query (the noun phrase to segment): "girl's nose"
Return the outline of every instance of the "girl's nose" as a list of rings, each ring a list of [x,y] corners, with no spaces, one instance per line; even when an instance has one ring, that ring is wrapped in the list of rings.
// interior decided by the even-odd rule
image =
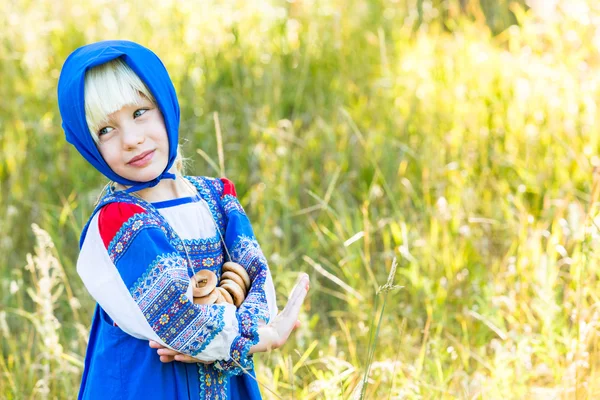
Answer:
[[[123,128],[123,143],[125,148],[129,149],[134,148],[141,144],[145,141],[145,135],[142,127],[133,124]]]

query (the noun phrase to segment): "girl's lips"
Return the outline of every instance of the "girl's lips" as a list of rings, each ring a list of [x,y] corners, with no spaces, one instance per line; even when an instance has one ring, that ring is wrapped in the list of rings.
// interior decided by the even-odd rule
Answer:
[[[151,150],[143,153],[138,156],[134,157],[132,160],[128,162],[128,166],[129,165],[136,167],[143,167],[150,163],[153,157],[155,150]]]

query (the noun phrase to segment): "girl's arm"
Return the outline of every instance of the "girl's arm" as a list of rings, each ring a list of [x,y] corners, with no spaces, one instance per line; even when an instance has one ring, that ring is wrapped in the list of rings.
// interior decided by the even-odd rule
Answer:
[[[250,366],[252,352],[262,349],[265,335],[276,333],[270,329],[263,327],[277,316],[277,308],[275,302],[275,292],[268,264],[256,239],[250,222],[243,208],[238,200],[234,184],[227,179],[193,178],[199,190],[208,189],[216,200],[218,212],[222,212],[224,216],[222,225],[218,227],[225,245],[228,259],[239,264],[244,267],[250,278],[252,283],[245,299],[241,305],[236,311],[240,334],[233,342],[231,348],[231,358],[226,361],[219,361],[216,367],[241,373],[240,367],[245,368]],[[286,339],[297,319],[297,312],[295,318],[286,335]]]

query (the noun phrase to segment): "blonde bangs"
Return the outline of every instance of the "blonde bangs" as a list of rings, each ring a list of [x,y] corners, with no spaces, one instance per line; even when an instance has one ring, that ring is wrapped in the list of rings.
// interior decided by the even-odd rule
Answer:
[[[102,128],[108,119],[109,115],[127,105],[140,105],[142,100],[141,93],[155,104],[155,100],[146,86],[130,67],[122,59],[118,58],[109,62],[93,68],[86,72],[84,87],[86,120],[91,134],[95,142],[98,143],[98,130]]]

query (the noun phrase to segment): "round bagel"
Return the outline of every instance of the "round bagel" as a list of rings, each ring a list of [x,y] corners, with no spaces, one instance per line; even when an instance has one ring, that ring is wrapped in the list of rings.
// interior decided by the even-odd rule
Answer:
[[[242,288],[234,281],[230,279],[223,279],[222,281],[221,279],[220,285],[222,288],[223,284],[224,284],[228,283],[236,285],[236,287],[240,287],[241,291],[242,289],[242,293],[244,292]],[[245,298],[245,295],[244,296]]]
[[[217,284],[217,279],[216,274],[209,270],[204,269],[199,271],[194,275],[192,279],[193,285],[193,297],[202,297],[206,296],[211,293]]]
[[[219,286],[223,286],[221,285],[227,282],[236,282],[231,279],[221,279],[220,283],[219,281]]]
[[[247,294],[247,288],[244,281],[240,276],[235,273],[231,271],[225,271],[221,276],[221,281],[226,280],[231,280],[235,282],[242,288],[244,292],[244,296],[248,295]]]
[[[247,292],[249,290],[251,285],[251,281],[249,276],[245,269],[240,264],[233,262],[227,262],[223,264],[222,270],[225,271],[230,271],[235,273],[241,277],[244,282],[245,287]]]
[[[201,297],[194,297],[194,302],[195,304],[208,305],[214,304],[217,300],[219,296],[219,291],[214,288],[207,296]]]
[[[217,301],[216,299],[215,304],[221,304],[226,302],[221,291],[222,290],[218,290],[219,288],[215,288],[216,293],[217,291],[218,296]]]
[[[224,299],[224,301],[230,304],[234,304],[234,301],[230,293],[224,288],[219,286],[219,287],[216,288],[221,294]]]
[[[230,293],[233,298],[235,306],[239,308],[242,303],[244,299],[243,291],[239,285],[238,285],[233,281],[228,281],[226,282],[221,284],[221,287],[225,289]]]

